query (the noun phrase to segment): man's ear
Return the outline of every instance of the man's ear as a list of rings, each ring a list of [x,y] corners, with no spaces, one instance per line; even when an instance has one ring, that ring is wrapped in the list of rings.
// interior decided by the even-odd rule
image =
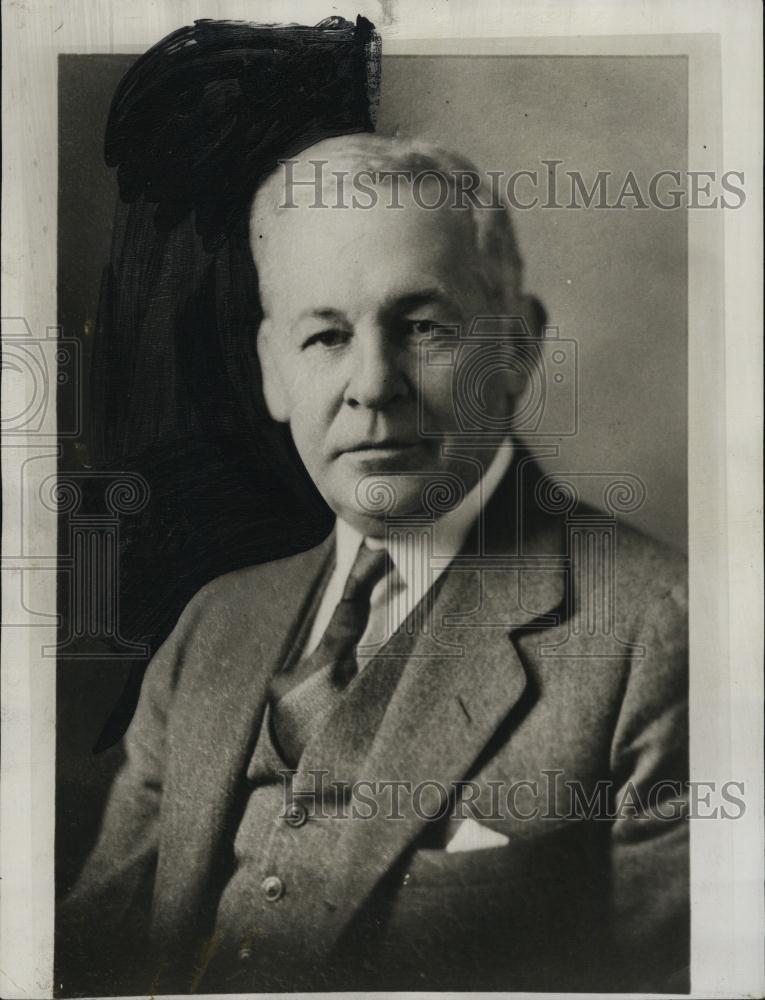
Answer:
[[[539,375],[538,366],[529,367],[529,362],[536,357],[536,353],[522,350],[518,357],[519,361],[516,370],[508,372],[507,383],[506,381],[510,413],[517,413],[524,410],[537,389]],[[547,313],[542,303],[533,295],[521,294],[516,297],[510,311],[511,316],[522,318],[529,340],[533,342],[538,341],[542,338],[547,319]]]
[[[260,326],[257,337],[257,351],[261,369],[264,397],[270,414],[276,422],[288,422],[290,414],[289,397],[275,359],[275,330],[270,320],[264,319]]]
[[[528,327],[531,334],[536,340],[542,338],[544,328],[547,323],[547,312],[542,302],[533,295],[524,295],[524,311]]]

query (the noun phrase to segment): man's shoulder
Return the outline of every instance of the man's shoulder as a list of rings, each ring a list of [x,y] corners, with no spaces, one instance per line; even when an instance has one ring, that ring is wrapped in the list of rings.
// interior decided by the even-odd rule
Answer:
[[[621,587],[633,589],[662,596],[670,596],[681,605],[687,603],[688,565],[686,556],[671,544],[655,539],[623,521],[617,521],[615,526],[613,559],[615,572]]]
[[[198,590],[189,603],[187,610],[207,614],[246,606],[250,607],[261,599],[272,600],[283,593],[289,597],[293,580],[296,587],[318,574],[330,548],[330,538],[308,550],[263,563],[246,565],[215,577]]]
[[[187,604],[155,660],[169,664],[174,685],[182,667],[186,678],[209,674],[210,661],[220,665],[243,655],[249,664],[255,661],[273,636],[287,631],[299,613],[301,604],[320,574],[331,545],[330,539],[305,552],[265,563],[245,566],[215,577],[198,590]]]

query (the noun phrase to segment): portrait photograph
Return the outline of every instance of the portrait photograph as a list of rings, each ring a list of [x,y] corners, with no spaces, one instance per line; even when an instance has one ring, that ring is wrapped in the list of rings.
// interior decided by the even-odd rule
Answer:
[[[761,417],[762,103],[750,91],[763,66],[756,5],[655,0],[641,11],[625,3],[372,3],[342,10],[312,2],[3,5],[3,962],[3,997],[103,997],[397,992],[751,996],[764,984]]]

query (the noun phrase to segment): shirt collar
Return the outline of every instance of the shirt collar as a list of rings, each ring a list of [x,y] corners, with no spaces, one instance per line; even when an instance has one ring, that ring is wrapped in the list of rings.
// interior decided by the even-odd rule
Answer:
[[[508,438],[498,448],[485,473],[458,505],[440,517],[433,526],[433,555],[439,557],[439,568],[432,568],[429,582],[430,586],[446,567],[446,561],[457,555],[469,531],[482,509],[495,491],[511,464],[513,450],[512,441]],[[346,579],[351,570],[359,549],[365,538],[359,531],[338,517],[336,525],[336,571],[342,579]],[[413,558],[404,558],[399,545],[388,545],[389,554],[400,576],[407,586],[416,583],[419,590],[422,582],[413,580],[414,568],[423,564],[419,557],[422,535],[415,531],[409,536],[414,549]],[[386,545],[385,539],[367,538],[365,543],[373,549]]]

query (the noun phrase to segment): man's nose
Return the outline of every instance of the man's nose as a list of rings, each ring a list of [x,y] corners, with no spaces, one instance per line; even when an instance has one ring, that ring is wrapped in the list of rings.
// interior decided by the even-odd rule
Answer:
[[[374,409],[383,409],[399,398],[403,398],[407,392],[407,381],[400,364],[399,352],[380,329],[365,335],[357,335],[353,361],[353,369],[346,388],[345,401],[350,406],[358,406]]]

